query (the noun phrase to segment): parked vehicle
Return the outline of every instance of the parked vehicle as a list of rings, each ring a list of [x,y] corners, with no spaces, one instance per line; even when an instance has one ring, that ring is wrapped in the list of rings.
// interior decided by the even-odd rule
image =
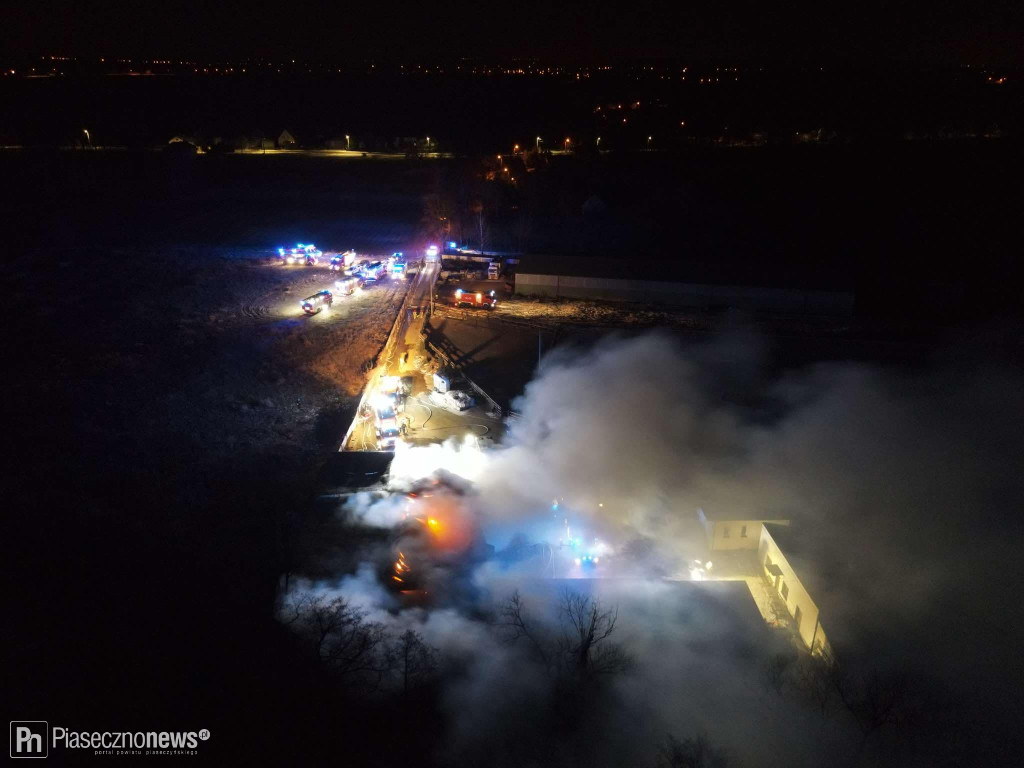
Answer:
[[[481,292],[469,292],[459,288],[454,292],[453,306],[458,307],[465,307],[493,309],[497,303],[494,290],[487,293]]]
[[[292,248],[279,248],[278,251],[281,262],[284,265],[302,264],[307,265],[317,265],[323,253],[312,244],[304,244],[300,243]]]
[[[475,399],[465,391],[459,390],[450,390],[446,395],[446,401],[450,409],[461,411],[472,407],[475,403]]]
[[[347,270],[354,262],[356,258],[356,251],[348,250],[331,258],[329,268],[333,271],[337,271],[341,272]]]
[[[360,278],[356,277],[346,277],[335,281],[335,295],[344,296],[351,296],[357,289],[361,287],[362,282]]]
[[[387,267],[382,261],[374,261],[363,268],[362,273],[363,277],[366,282],[373,282],[382,279],[387,273]]]
[[[300,304],[305,314],[310,315],[315,315],[320,313],[325,306],[330,307],[333,302],[333,294],[328,290],[323,290],[303,300]]]

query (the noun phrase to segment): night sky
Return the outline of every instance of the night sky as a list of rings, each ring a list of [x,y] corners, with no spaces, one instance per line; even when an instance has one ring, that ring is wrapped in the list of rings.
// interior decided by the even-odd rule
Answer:
[[[248,56],[335,61],[355,56],[402,60],[415,57],[483,56],[538,56],[597,60],[618,57],[723,58],[733,60],[845,60],[861,63],[882,60],[928,65],[958,63],[1020,65],[1024,49],[1024,6],[1012,0],[936,0],[932,2],[788,3],[699,3],[640,0],[633,2],[523,2],[486,4],[474,2],[360,3],[295,1],[266,3],[225,0],[216,3],[167,0],[158,3],[106,0],[83,3],[66,0],[16,0],[6,5],[0,49],[15,57],[48,55],[230,58]]]

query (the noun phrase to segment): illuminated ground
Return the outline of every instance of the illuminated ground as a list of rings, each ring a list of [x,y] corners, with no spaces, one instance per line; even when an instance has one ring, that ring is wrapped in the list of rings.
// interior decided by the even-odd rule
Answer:
[[[437,269],[436,265],[429,264],[413,278],[409,287],[408,309],[394,353],[381,363],[368,386],[372,389],[382,376],[399,376],[411,380],[412,390],[407,398],[404,418],[408,427],[407,442],[413,445],[419,445],[442,442],[450,438],[462,441],[467,435],[498,440],[504,435],[505,426],[502,420],[492,415],[486,401],[474,393],[477,404],[461,412],[449,410],[430,398],[432,384],[428,382],[433,366],[424,346],[423,331],[426,321],[425,309],[429,306],[431,290]],[[343,448],[349,450],[377,450],[373,418],[362,414],[349,440]]]

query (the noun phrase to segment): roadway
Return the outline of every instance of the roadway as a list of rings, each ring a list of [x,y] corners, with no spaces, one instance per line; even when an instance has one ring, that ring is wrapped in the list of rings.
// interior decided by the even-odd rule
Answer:
[[[468,391],[478,402],[472,407],[460,412],[453,411],[431,397],[433,387],[431,361],[424,344],[423,331],[434,285],[439,269],[439,264],[426,264],[412,280],[403,310],[405,314],[398,328],[393,350],[374,373],[367,387],[368,396],[386,375],[402,377],[412,389],[405,401],[405,412],[399,415],[407,427],[406,442],[412,445],[423,445],[442,442],[449,438],[464,439],[467,435],[498,440],[504,435],[505,425],[502,419],[493,417],[488,410],[488,404],[466,386],[455,385]],[[357,422],[343,450],[377,450],[373,417],[365,407],[356,416]]]

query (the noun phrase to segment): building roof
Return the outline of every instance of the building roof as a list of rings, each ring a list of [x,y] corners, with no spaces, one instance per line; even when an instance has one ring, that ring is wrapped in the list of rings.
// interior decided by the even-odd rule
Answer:
[[[798,559],[806,557],[809,546],[803,533],[789,525],[782,525],[772,522],[766,522],[765,527],[781,551],[786,555],[787,559],[794,558]]]
[[[772,521],[779,524],[789,525],[789,517],[778,513],[768,513],[763,510],[709,509],[703,507],[699,509],[707,520],[724,522],[735,521],[753,521],[758,522]]]
[[[852,284],[805,269],[795,270],[767,260],[721,259],[702,258],[681,253],[677,256],[658,258],[627,253],[620,258],[608,258],[581,256],[528,254],[521,257],[517,273],[567,277],[578,277],[696,284],[735,285],[788,288],[814,288],[822,290],[852,290]]]
[[[802,525],[793,526],[765,523],[765,528],[778,547],[821,613],[823,623],[829,633],[828,615],[834,615],[833,609],[842,594],[842,565],[823,558],[816,541],[807,527]],[[833,631],[838,634],[840,629],[837,625]]]

